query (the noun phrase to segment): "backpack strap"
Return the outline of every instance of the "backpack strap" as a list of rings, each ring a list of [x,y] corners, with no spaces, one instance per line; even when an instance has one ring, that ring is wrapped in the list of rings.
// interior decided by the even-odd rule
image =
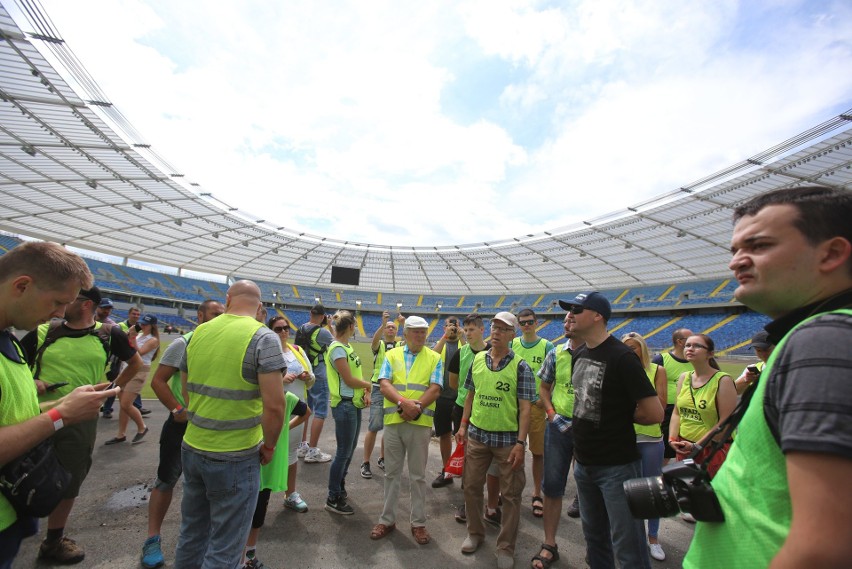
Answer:
[[[33,371],[33,377],[38,379],[40,374],[42,357],[47,348],[58,340],[64,337],[76,338],[83,337],[87,335],[93,335],[98,337],[106,353],[107,362],[111,354],[111,334],[112,324],[104,323],[96,323],[94,329],[88,329],[84,331],[72,330],[63,325],[65,321],[61,320],[54,320],[50,322],[44,341],[38,347],[36,353],[30,366]]]

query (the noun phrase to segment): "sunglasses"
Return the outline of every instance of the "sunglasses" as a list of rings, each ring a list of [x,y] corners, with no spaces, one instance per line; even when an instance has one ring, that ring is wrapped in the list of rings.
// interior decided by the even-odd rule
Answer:
[[[535,322],[536,321],[532,319],[530,320],[519,320],[519,324],[522,326],[524,326],[533,325]]]
[[[583,313],[585,309],[584,307],[576,305],[572,305],[567,312],[571,313],[575,315]]]
[[[287,331],[289,332],[289,327],[283,326],[277,326],[272,328],[272,330],[277,333],[280,333],[286,330]]]

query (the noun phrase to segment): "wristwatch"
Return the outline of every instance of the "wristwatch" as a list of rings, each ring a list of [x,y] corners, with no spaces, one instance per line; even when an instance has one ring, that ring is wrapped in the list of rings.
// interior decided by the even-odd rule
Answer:
[[[520,445],[525,448],[526,446],[526,441],[519,439],[517,440],[516,440],[515,444]]]

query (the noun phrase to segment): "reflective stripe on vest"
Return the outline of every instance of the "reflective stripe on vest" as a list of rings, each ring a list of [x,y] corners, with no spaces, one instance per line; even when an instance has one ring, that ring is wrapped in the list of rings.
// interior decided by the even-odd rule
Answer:
[[[231,452],[249,449],[257,445],[262,439],[261,419],[262,403],[258,385],[245,380],[242,375],[242,367],[247,349],[252,339],[262,325],[252,317],[224,314],[197,327],[187,347],[187,390],[193,394],[190,398],[188,409],[189,423],[183,440],[190,446],[206,452]]]
[[[429,348],[424,346],[416,356],[410,370],[406,370],[404,347],[400,346],[386,352],[386,358],[390,365],[392,373],[391,383],[404,399],[416,399],[429,388],[432,374],[440,362],[440,355]],[[384,424],[389,425],[405,422],[397,411],[397,403],[384,398]],[[432,426],[435,407],[435,401],[422,411],[422,415],[416,420],[408,423],[430,427]]]

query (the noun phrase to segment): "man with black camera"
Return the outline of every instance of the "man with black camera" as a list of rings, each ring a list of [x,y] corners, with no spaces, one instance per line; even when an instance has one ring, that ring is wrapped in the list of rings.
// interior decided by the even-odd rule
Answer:
[[[709,567],[848,567],[852,556],[852,495],[847,485],[852,476],[852,321],[852,194],[848,190],[810,186],[773,191],[756,197],[735,209],[730,266],[739,284],[734,296],[744,304],[775,319],[765,327],[776,347],[758,381],[728,457],[712,483],[726,520],[720,523],[700,523],[683,565],[688,568]]]
[[[572,382],[574,390],[573,425],[575,468],[574,474],[578,491],[583,532],[587,545],[587,562],[592,569],[613,568],[616,560],[621,567],[650,568],[650,560],[643,523],[633,518],[623,488],[623,482],[641,475],[641,464],[633,423],[651,424],[663,421],[664,413],[655,389],[648,380],[640,360],[632,350],[607,332],[607,323],[611,315],[611,304],[601,293],[591,292],[567,301],[559,301],[560,306],[569,312],[568,325],[573,324],[574,342],[584,342],[573,354]]]

